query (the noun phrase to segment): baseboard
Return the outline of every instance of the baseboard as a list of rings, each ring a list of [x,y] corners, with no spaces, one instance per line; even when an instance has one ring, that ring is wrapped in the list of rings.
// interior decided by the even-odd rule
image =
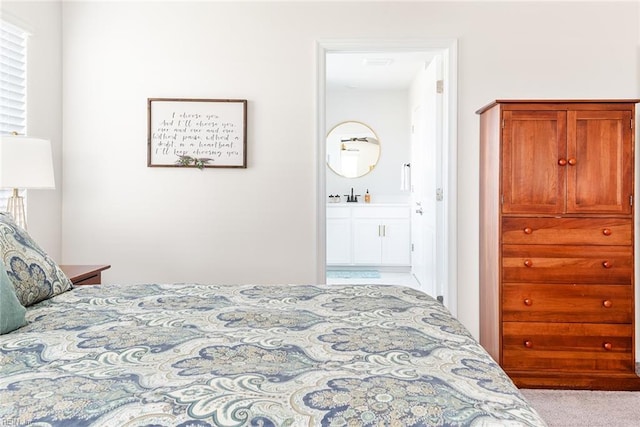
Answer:
[[[523,371],[515,372],[510,370],[508,373],[514,383],[518,388],[539,389],[557,389],[590,390],[627,391],[640,391],[640,376],[633,373],[589,372],[585,372],[579,373],[575,372],[567,373],[558,372],[540,373],[534,373]]]

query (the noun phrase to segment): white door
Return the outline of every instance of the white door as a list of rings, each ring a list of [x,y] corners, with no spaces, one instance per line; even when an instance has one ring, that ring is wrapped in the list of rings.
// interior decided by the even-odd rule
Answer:
[[[418,281],[422,291],[432,296],[437,296],[437,221],[437,203],[439,163],[438,157],[442,134],[442,96],[438,90],[438,82],[441,78],[441,64],[440,59],[437,55],[422,73],[420,77],[420,86],[418,102],[414,107],[412,115],[411,160],[411,191],[412,263],[412,272]]]
[[[425,173],[424,134],[424,114],[422,105],[418,105],[412,112],[411,131],[411,161],[410,165],[411,177],[411,189],[411,268],[412,272],[419,284],[420,289],[432,295],[432,292],[428,292],[429,282],[425,252],[425,246],[428,240],[424,238],[424,222],[422,217],[424,216],[424,209],[422,206],[425,196],[424,192]]]

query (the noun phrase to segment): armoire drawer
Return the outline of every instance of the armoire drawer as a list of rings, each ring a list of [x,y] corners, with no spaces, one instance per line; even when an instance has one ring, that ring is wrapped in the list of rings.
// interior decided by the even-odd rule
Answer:
[[[502,242],[509,244],[558,244],[581,245],[631,245],[633,236],[632,223],[631,219],[621,218],[536,218],[511,217],[503,217],[502,222]]]
[[[631,324],[592,324],[525,322],[503,322],[503,354],[502,365],[505,369],[522,370],[537,370],[586,371],[590,370],[607,371],[631,371],[635,369],[633,360],[632,341],[633,328]]]
[[[507,283],[502,286],[502,321],[507,321],[587,323],[633,323],[633,290],[631,285],[606,285],[600,286],[596,284],[584,285],[560,284],[535,284]]]
[[[631,246],[580,246],[558,245],[502,245],[502,281],[527,283],[536,282],[552,283],[601,284],[631,284],[633,275],[633,252]]]

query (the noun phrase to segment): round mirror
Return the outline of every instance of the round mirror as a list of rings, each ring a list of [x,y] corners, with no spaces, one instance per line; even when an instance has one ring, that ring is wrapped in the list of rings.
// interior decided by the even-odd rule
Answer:
[[[363,123],[352,121],[337,124],[327,135],[327,164],[331,170],[344,177],[351,178],[361,177],[372,171],[378,162],[380,155],[380,144],[377,136],[373,130]]]

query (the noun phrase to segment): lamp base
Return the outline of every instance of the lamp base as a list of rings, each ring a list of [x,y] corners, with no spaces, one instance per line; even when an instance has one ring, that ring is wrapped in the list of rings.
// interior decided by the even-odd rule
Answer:
[[[7,211],[13,218],[16,224],[21,227],[25,230],[27,230],[26,216],[25,213],[23,197],[19,196],[18,189],[14,188],[12,196],[8,199],[7,206]]]

